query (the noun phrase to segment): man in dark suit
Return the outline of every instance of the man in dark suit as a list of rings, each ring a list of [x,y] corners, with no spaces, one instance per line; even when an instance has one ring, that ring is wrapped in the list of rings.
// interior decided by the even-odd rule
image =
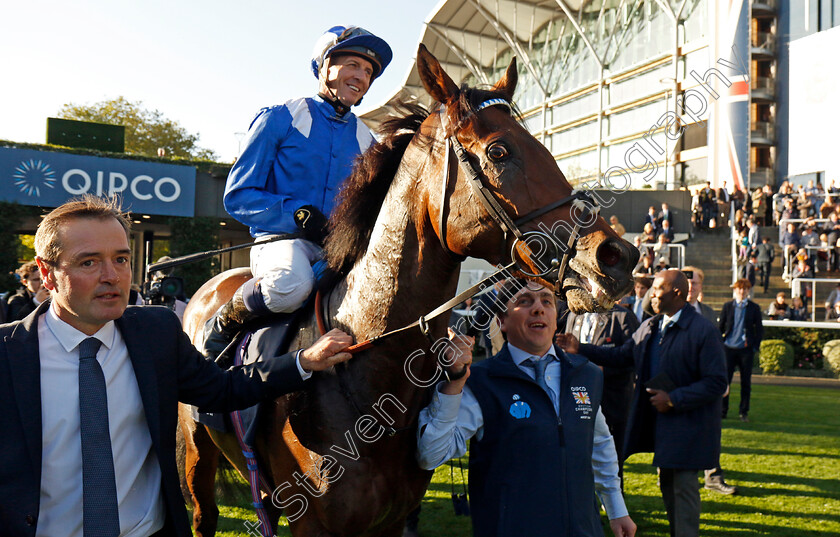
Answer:
[[[645,277],[636,277],[634,280],[634,290],[633,294],[626,296],[620,300],[619,305],[626,307],[634,314],[640,323],[651,316],[644,308],[644,299],[645,295],[652,285],[652,279]]]
[[[761,242],[756,249],[756,262],[758,266],[760,282],[763,288],[764,293],[767,293],[772,269],[772,263],[775,257],[775,247],[770,241],[770,237],[762,237]]]
[[[685,266],[682,270],[687,277],[689,286],[687,300],[688,304],[696,310],[702,316],[716,326],[718,325],[718,316],[714,309],[701,301],[700,298],[703,292],[704,271],[694,266]],[[736,486],[726,483],[725,478],[725,474],[722,467],[718,466],[704,470],[704,488],[721,494],[728,495],[736,494],[737,490]]]
[[[643,228],[645,224],[650,223],[656,232],[660,227],[660,223],[655,207],[650,206],[647,214],[644,221]]]
[[[587,313],[577,314],[570,312],[566,318],[565,330],[560,330],[564,333],[572,333],[583,343],[588,343],[609,348],[623,345],[641,325],[633,312],[616,304],[608,313]],[[601,408],[610,431],[614,438],[619,464],[619,476],[622,480],[623,491],[623,460],[622,451],[633,389],[633,366],[619,368],[606,366],[601,368],[604,375],[604,382]]]
[[[668,222],[670,228],[673,230],[675,226],[675,221],[674,212],[670,208],[669,203],[662,203],[661,210],[658,214],[658,221],[661,228],[665,222]]]
[[[740,267],[739,272],[739,277],[748,280],[750,284],[749,296],[751,299],[752,293],[751,291],[755,284],[758,269],[757,264],[757,258],[755,253],[750,253],[747,263]]]
[[[742,421],[748,422],[748,417],[751,387],[751,376],[755,353],[758,352],[763,335],[763,327],[761,310],[758,305],[747,298],[751,287],[750,282],[746,279],[739,279],[732,285],[734,300],[725,303],[722,308],[719,324],[719,328],[724,340],[728,372],[728,380],[730,384],[736,368],[740,370],[741,380],[739,415]],[[728,395],[723,398],[722,415],[725,419],[728,410]]]
[[[192,346],[175,315],[165,307],[127,307],[131,278],[128,220],[113,201],[88,196],[59,206],[42,220],[35,238],[36,259],[45,286],[52,296],[24,320],[0,327],[0,468],[0,526],[4,535],[115,536],[122,534],[187,537],[191,535],[175,463],[175,436],[179,401],[193,404],[206,411],[226,411],[246,407],[302,388],[310,373],[351,357],[341,350],[351,343],[351,337],[335,330],[307,349],[271,358],[257,364],[224,371],[208,361]]]
[[[645,321],[629,340],[621,347],[611,348],[583,345],[571,334],[558,335],[557,341],[564,350],[571,353],[579,352],[597,364],[619,366],[634,364],[636,373],[636,384],[624,452],[625,457],[640,452],[654,452],[653,464],[660,468],[660,484],[672,535],[691,537],[699,535],[700,499],[696,473],[701,469],[716,467],[719,463],[721,427],[720,411],[721,397],[726,388],[726,368],[723,348],[715,327],[686,303],[688,284],[685,274],[675,269],[658,273],[652,288],[651,303],[657,315]]]

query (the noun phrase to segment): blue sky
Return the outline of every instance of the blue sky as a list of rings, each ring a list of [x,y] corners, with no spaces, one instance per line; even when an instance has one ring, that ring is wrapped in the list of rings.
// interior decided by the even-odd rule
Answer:
[[[258,108],[314,93],[318,86],[308,66],[314,40],[326,29],[337,24],[362,26],[389,41],[395,58],[385,74],[374,83],[359,110],[363,112],[383,102],[400,86],[412,64],[424,22],[439,5],[439,0],[288,1],[146,0],[142,2],[123,0],[27,0],[23,2],[4,2],[0,10],[0,139],[44,144],[47,117],[54,116],[64,103],[88,104],[121,96],[131,101],[142,101],[148,109],[157,109],[191,132],[200,134],[200,145],[215,150],[224,161],[231,161],[237,153],[237,132],[244,132]]]

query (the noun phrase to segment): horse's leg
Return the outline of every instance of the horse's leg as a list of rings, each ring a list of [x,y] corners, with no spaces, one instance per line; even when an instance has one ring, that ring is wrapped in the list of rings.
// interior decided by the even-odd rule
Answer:
[[[219,512],[215,499],[215,477],[218,466],[220,450],[213,442],[205,427],[197,423],[188,415],[189,411],[182,407],[181,413],[181,428],[183,432],[186,445],[185,472],[186,482],[192,498],[193,506],[193,526],[196,537],[214,537],[217,528]]]

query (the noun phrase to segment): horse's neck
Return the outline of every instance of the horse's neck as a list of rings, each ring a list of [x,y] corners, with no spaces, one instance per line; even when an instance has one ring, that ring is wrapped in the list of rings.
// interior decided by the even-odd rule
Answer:
[[[422,197],[416,190],[416,178],[401,167],[390,188],[379,214],[366,253],[348,275],[344,285],[344,293],[335,316],[339,324],[349,328],[357,338],[369,338],[417,320],[419,316],[427,313],[452,296],[457,285],[458,264],[443,253],[436,236],[428,226],[428,218],[418,213],[416,206]],[[418,229],[425,229],[425,240],[419,236]],[[417,226],[416,217],[423,220]]]

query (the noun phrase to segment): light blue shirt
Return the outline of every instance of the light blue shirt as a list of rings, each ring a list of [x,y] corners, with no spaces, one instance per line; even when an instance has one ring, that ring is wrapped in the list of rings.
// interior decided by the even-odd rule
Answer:
[[[746,299],[740,302],[735,301],[734,323],[733,329],[727,335],[725,342],[724,342],[727,347],[734,348],[744,348],[746,344],[745,323],[744,323],[747,301]]]
[[[53,306],[38,319],[42,432],[40,503],[36,537],[82,537],[82,468],[78,384],[79,355],[78,346],[87,336],[58,318]],[[96,355],[104,374],[107,393],[109,429],[112,445],[120,523],[120,536],[125,537],[145,537],[161,529],[165,521],[165,508],[162,495],[160,465],[154,450],[135,374],[123,338],[111,320],[94,335],[102,344]]]
[[[418,463],[425,469],[433,469],[451,459],[466,454],[468,441],[474,436],[479,441],[483,436],[483,415],[479,404],[471,390],[465,386],[462,394],[450,395],[440,393],[440,383],[433,393],[432,403],[420,412],[418,427]],[[592,460],[595,488],[610,520],[628,515],[620,487],[617,456],[612,436],[609,432],[604,416],[599,408],[596,416]],[[523,363],[533,356],[507,342],[513,361],[521,371],[533,379],[535,375],[532,367]],[[545,373],[546,383],[556,393],[560,393],[560,363],[555,359],[549,363]],[[556,356],[553,347],[545,355]],[[559,410],[555,404],[555,413]]]

